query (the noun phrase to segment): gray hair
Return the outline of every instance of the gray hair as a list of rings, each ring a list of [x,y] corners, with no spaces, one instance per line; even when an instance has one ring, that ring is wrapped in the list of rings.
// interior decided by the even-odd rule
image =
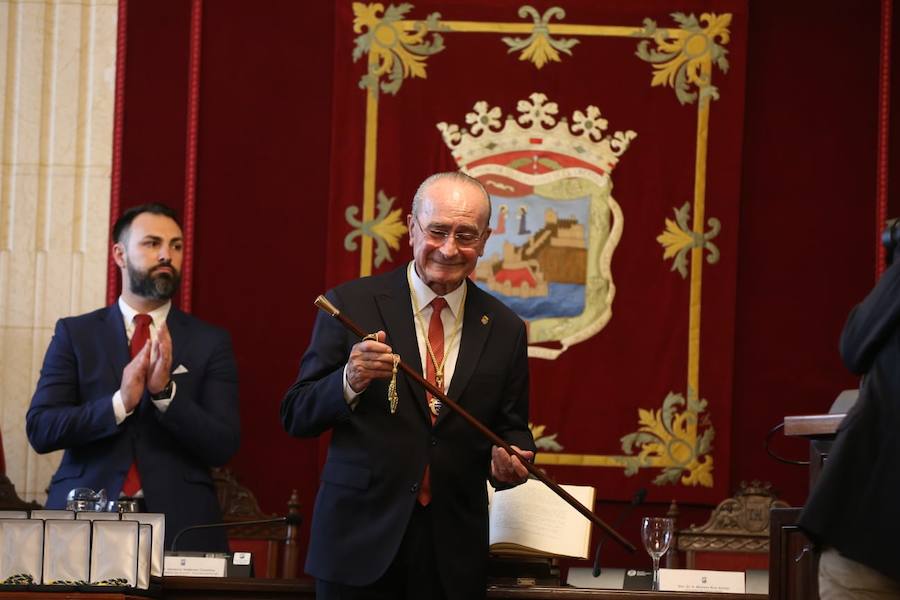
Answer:
[[[424,197],[424,193],[430,185],[439,180],[448,179],[463,183],[469,184],[475,187],[481,192],[487,203],[487,224],[490,225],[491,211],[491,203],[490,196],[483,184],[477,179],[461,171],[450,171],[436,173],[428,177],[419,185],[413,199],[411,213],[414,217],[418,217],[418,212]]]

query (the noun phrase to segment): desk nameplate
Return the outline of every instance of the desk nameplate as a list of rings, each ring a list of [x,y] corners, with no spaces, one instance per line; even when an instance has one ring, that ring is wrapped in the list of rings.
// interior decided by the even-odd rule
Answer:
[[[186,556],[165,556],[164,561],[164,572],[165,576],[210,577],[225,577],[228,560],[224,557]]]
[[[743,594],[745,590],[745,573],[735,571],[721,571],[686,569],[659,569],[659,591],[705,592],[726,593],[734,593]]]

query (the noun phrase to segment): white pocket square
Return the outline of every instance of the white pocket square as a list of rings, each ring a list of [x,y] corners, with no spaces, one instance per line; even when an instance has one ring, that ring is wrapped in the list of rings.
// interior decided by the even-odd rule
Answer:
[[[188,369],[182,364],[177,367],[172,373],[174,376],[174,374],[178,374],[187,373]]]

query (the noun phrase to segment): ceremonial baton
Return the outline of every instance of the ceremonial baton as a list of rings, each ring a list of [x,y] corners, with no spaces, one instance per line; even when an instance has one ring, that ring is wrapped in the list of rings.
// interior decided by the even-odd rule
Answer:
[[[453,410],[495,445],[504,449],[509,455],[518,457],[529,473],[542,482],[556,494],[629,551],[636,552],[635,546],[576,499],[559,485],[550,479],[533,464],[518,453],[507,443],[434,385],[403,361],[399,360],[398,367],[435,397]],[[314,304],[329,315],[335,318],[349,330],[360,338],[365,338],[368,334],[362,330],[348,318],[323,295],[319,295]]]

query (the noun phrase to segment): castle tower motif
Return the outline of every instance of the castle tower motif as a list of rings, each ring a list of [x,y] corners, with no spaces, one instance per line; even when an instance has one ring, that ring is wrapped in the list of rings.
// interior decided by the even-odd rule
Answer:
[[[623,229],[623,212],[612,196],[612,172],[637,134],[633,131],[607,133],[608,123],[596,105],[572,112],[569,118],[558,118],[559,106],[537,91],[516,104],[516,113],[503,118],[501,109],[479,100],[465,117],[468,128],[444,122],[436,124],[460,169],[479,179],[491,195],[497,221],[473,278],[480,286],[499,297],[529,323],[529,355],[554,359],[569,346],[597,334],[610,319],[615,292],[610,261]]]

